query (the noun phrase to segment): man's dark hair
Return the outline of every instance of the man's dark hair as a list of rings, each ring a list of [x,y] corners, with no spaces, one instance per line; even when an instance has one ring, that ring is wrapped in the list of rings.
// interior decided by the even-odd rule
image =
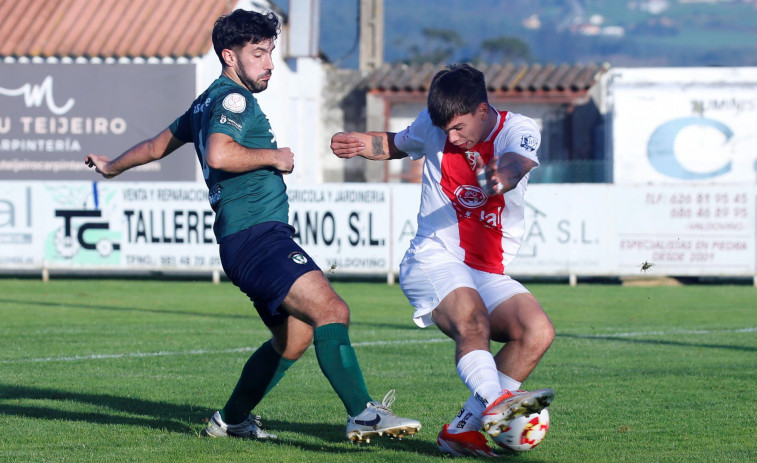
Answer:
[[[280,30],[280,22],[274,13],[270,12],[266,14],[238,9],[217,19],[212,32],[212,40],[214,49],[220,60],[222,65],[226,65],[221,53],[225,49],[235,49],[243,47],[248,43],[256,44],[268,39],[275,40]]]
[[[436,126],[443,128],[456,116],[473,113],[481,103],[488,103],[487,90],[483,73],[467,64],[451,64],[444,70],[438,72],[434,77],[431,84],[427,100],[427,106],[432,123]]]

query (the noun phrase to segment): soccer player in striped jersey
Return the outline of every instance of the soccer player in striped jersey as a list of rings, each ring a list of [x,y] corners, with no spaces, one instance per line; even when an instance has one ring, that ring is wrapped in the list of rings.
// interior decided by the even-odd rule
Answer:
[[[400,266],[400,285],[415,310],[414,321],[420,328],[435,325],[456,343],[455,360],[459,376],[471,392],[460,413],[439,432],[437,443],[442,452],[457,455],[496,456],[480,429],[495,435],[515,416],[542,410],[552,401],[555,392],[548,388],[527,392],[520,390],[521,383],[528,377],[555,338],[553,325],[537,300],[523,285],[506,274],[506,267],[516,256],[524,234],[524,199],[530,170],[538,166],[539,130],[533,120],[520,114],[497,110],[489,104],[483,73],[468,65],[452,65],[435,75],[429,90],[427,105],[410,126],[400,132],[336,133],[331,140],[331,150],[340,158],[359,156],[372,160],[400,159],[408,156],[414,160],[425,158],[417,232]],[[490,340],[506,343],[495,355],[490,352]]]

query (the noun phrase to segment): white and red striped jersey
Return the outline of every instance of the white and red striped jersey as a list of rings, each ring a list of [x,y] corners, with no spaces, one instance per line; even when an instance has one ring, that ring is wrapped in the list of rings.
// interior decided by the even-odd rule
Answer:
[[[425,108],[410,126],[395,135],[395,146],[415,160],[426,157],[423,170],[421,199],[417,233],[411,244],[411,249],[421,246],[426,239],[439,242],[462,261],[474,269],[504,275],[505,268],[515,257],[520,247],[525,230],[524,213],[524,197],[529,175],[525,176],[514,189],[502,195],[488,196],[478,183],[475,171],[475,151],[487,163],[494,157],[512,151],[539,164],[536,153],[541,139],[538,128],[533,120],[525,116],[505,111],[499,112],[496,126],[487,139],[468,150],[457,147],[448,142],[445,132],[431,123],[428,112]]]

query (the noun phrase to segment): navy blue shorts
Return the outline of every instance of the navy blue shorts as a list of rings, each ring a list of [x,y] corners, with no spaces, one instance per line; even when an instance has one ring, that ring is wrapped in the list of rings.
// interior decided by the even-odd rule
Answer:
[[[320,269],[313,260],[292,238],[295,229],[283,222],[272,221],[258,224],[250,228],[225,237],[220,242],[220,256],[223,269],[232,282],[250,298],[266,326],[273,327],[282,324],[289,315],[281,306],[292,285],[299,277],[308,272]]]

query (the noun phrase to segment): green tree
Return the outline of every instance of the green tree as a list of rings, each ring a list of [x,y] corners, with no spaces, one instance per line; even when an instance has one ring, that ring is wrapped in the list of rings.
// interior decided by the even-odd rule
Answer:
[[[425,28],[422,30],[423,40],[423,45],[412,44],[409,48],[409,58],[405,60],[408,64],[429,62],[434,63],[440,63],[446,61],[455,54],[456,50],[464,45],[464,41],[456,31],[432,28]]]
[[[480,50],[476,57],[479,60],[487,62],[514,61],[527,61],[532,59],[530,48],[526,42],[514,37],[501,36],[481,41]]]

